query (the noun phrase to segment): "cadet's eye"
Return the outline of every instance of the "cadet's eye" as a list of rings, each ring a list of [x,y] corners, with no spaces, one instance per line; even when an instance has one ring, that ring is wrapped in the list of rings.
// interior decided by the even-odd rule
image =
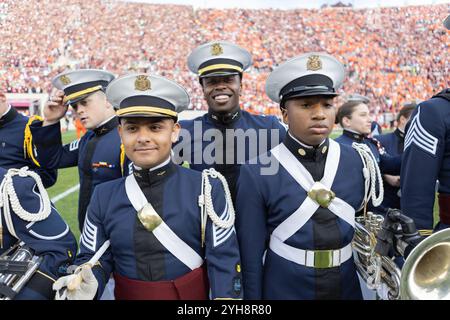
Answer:
[[[161,129],[161,125],[159,124],[155,124],[151,125],[151,130],[154,131],[159,131]]]
[[[126,130],[130,132],[132,132],[136,131],[136,126],[132,125],[128,125],[127,127],[126,125]]]

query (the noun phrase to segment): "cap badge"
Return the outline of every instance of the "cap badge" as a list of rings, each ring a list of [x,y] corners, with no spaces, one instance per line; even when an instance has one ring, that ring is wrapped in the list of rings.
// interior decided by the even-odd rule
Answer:
[[[71,79],[66,75],[62,75],[64,76],[61,76],[60,80],[63,85],[67,85],[71,83]]]
[[[147,76],[143,75],[138,75],[135,81],[135,89],[139,91],[143,91],[150,90],[151,88],[151,83]]]
[[[211,49],[211,53],[214,57],[215,56],[223,54],[223,50],[222,46],[218,43],[216,43],[212,45]]]
[[[312,55],[308,57],[307,66],[307,70],[316,71],[322,69],[322,61],[321,61],[319,56],[317,55]]]

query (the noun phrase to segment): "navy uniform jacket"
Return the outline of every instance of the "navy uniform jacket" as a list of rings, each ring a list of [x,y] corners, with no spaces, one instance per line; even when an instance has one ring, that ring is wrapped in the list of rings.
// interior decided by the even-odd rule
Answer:
[[[82,229],[86,212],[94,187],[103,182],[116,179],[121,177],[129,172],[130,165],[125,162],[123,168],[121,164],[121,141],[117,130],[118,122],[117,117],[114,117],[106,123],[93,130],[89,130],[82,138],[64,146],[61,145],[61,134],[59,122],[53,125],[43,127],[42,122],[31,125],[32,136],[37,149],[38,157],[42,167],[53,169],[64,168],[78,166],[80,185],[78,213],[79,228]]]
[[[377,121],[372,121],[371,126],[371,135],[372,137],[381,135],[382,133],[382,128],[379,123],[375,122]]]
[[[297,211],[307,197],[306,192],[281,163],[278,172],[274,174],[262,173],[261,169],[266,166],[259,164],[242,165],[237,187],[236,215],[237,219],[236,226],[241,253],[245,299],[362,299],[361,292],[354,262],[351,257],[338,267],[325,268],[321,269],[303,265],[286,259],[275,253],[271,246],[274,231]],[[354,149],[327,139],[322,145],[314,149],[306,149],[288,134],[283,144],[287,149],[283,159],[289,159],[288,154],[290,152],[295,170],[302,164],[315,181],[320,181],[324,174],[331,143],[335,149],[340,149],[340,156],[333,152],[335,156],[329,160],[337,165],[336,174],[331,186],[337,197],[343,200],[354,209],[349,221],[354,223],[354,211],[361,208],[364,196],[364,183],[361,159]],[[343,248],[351,243],[355,231],[348,222],[331,212],[328,208],[319,207],[299,230],[297,224],[290,219],[288,225],[293,227],[292,232],[280,235],[288,238],[284,242],[294,248],[305,250],[326,250]],[[299,155],[299,149],[307,150],[304,155]],[[305,216],[306,212],[300,209],[300,217]],[[269,153],[273,157],[274,148]]]
[[[53,206],[50,215],[44,220],[33,223],[23,220],[17,216],[15,212],[11,212],[11,215],[15,231],[20,240],[27,246],[34,250],[35,255],[42,256],[43,260],[38,270],[26,285],[14,299],[53,299],[54,295],[52,288],[53,282],[61,276],[65,275],[65,270],[71,263],[77,251],[77,243],[69,227],[64,221]],[[27,212],[38,212],[41,205],[41,199],[35,182],[31,177],[23,178],[14,175],[13,180],[14,187],[21,205]],[[3,230],[3,245],[0,249],[0,255],[15,244],[18,240],[11,235],[6,225],[3,208],[0,208]],[[0,167],[0,183],[2,182],[7,171]]]
[[[286,129],[275,116],[265,116],[253,115],[243,110],[239,110],[231,117],[227,119],[218,119],[216,115],[209,113],[195,119],[191,120],[180,121],[182,131],[180,135],[180,140],[174,148],[176,157],[178,155],[177,148],[183,148],[181,153],[182,161],[186,161],[190,164],[190,168],[199,171],[213,167],[225,176],[229,185],[231,193],[234,199],[236,182],[239,171],[239,165],[257,156],[266,152],[276,145],[283,141],[285,135]],[[212,133],[214,129],[221,132],[223,139],[215,142],[210,135],[202,136],[207,132]],[[219,155],[212,151],[214,145],[223,154]],[[202,156],[205,152],[206,155],[214,155],[212,161]],[[227,129],[231,129],[231,135],[227,136],[225,133]],[[248,137],[256,137],[250,144]],[[245,140],[245,144],[239,143],[239,139]],[[257,131],[250,130],[261,130],[259,135]],[[237,135],[234,139],[232,135]]]
[[[51,187],[56,182],[57,174],[56,170],[41,168],[34,164],[32,160],[24,156],[24,133],[28,118],[20,114],[12,107],[4,116],[0,118],[0,167],[7,169],[14,168],[21,168],[25,166],[39,174],[43,183],[46,188]]]
[[[383,146],[377,138],[368,138],[363,135],[348,131],[349,130],[344,130],[342,135],[334,140],[340,143],[351,146],[353,142],[366,144],[369,147],[378,163],[381,173],[384,174],[399,175],[401,166],[401,157],[397,157],[390,155],[386,154]]]
[[[438,191],[441,195],[450,195],[450,137],[449,133],[450,123],[450,101],[440,97],[434,97],[419,104],[412,114],[406,133],[401,176],[401,186],[402,194],[401,201],[402,211],[407,215],[413,218],[419,230],[428,229],[433,229],[433,210],[436,188],[436,180],[440,181]],[[439,229],[449,226],[441,223],[436,227]],[[449,94],[450,89],[446,89]]]
[[[198,200],[201,190],[201,173],[175,165],[172,161],[158,169],[152,171],[135,169],[134,173],[128,177],[101,184],[95,189],[88,212],[80,243],[80,252],[76,261],[78,265],[87,262],[108,238],[112,244],[100,260],[100,266],[92,268],[99,283],[97,295],[100,298],[111,272],[117,273],[121,276],[136,280],[149,281],[164,281],[173,280],[192,271],[160,243],[154,234],[143,227],[127,194],[126,181],[134,176],[140,189],[159,215],[175,234],[194,250],[201,257],[206,260],[206,264],[211,292],[211,298],[242,298],[241,287],[240,258],[234,226],[226,231],[213,226],[209,217],[206,229],[206,246],[201,248],[201,224]],[[219,216],[226,210],[223,189],[219,179],[210,179],[212,187],[212,197],[215,210]]]
[[[392,156],[399,156],[403,153],[404,139],[404,133],[397,128],[396,130],[390,133],[379,135],[377,136],[377,140],[379,140],[385,149],[388,154]],[[382,204],[384,207],[400,209],[400,199],[399,195],[400,189],[399,187],[394,187],[387,183],[384,183],[384,199]]]

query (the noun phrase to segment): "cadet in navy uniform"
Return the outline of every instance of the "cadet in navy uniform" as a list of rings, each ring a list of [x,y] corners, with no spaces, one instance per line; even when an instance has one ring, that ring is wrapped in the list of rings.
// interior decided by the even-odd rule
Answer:
[[[18,113],[14,108],[7,104],[6,96],[0,92],[0,166],[6,169],[13,168],[20,168],[27,166],[32,170],[38,173],[43,181],[43,185],[47,188],[52,186],[56,182],[57,170],[49,170],[41,168],[35,156],[32,144],[30,140],[29,126],[37,117],[28,118]]]
[[[395,156],[400,156],[403,152],[405,131],[405,127],[416,105],[415,101],[410,103],[406,103],[397,115],[397,127],[393,132],[377,136],[377,138],[383,146],[388,154]],[[385,174],[383,177],[384,182],[384,199],[382,205],[388,208],[395,208],[400,209],[400,175],[389,175]]]
[[[347,101],[348,102],[358,101],[368,106],[371,100],[367,97],[359,94],[353,94],[348,96]],[[371,121],[371,127],[369,136],[372,137],[382,134],[382,128],[378,122],[376,121]]]
[[[0,167],[0,220],[0,254],[2,254],[20,242],[24,242],[23,249],[31,249],[35,255],[41,257],[42,261],[37,270],[18,294],[4,286],[0,284],[0,297],[7,297],[11,299],[54,299],[54,293],[52,286],[54,281],[64,273],[67,266],[71,264],[77,249],[76,241],[68,226],[63,220],[51,203],[40,178],[35,172],[29,171],[24,168],[6,170]]]
[[[52,83],[59,90],[52,97],[51,101],[45,106],[43,122],[32,124],[31,129],[34,144],[37,148],[39,161],[43,167],[51,169],[64,168],[78,166],[80,183],[78,214],[79,228],[82,229],[86,212],[94,187],[100,183],[122,177],[128,173],[129,167],[121,147],[120,137],[117,130],[118,122],[114,108],[107,100],[104,91],[108,83],[115,77],[110,73],[102,70],[88,69],[83,69],[60,74],[53,79]],[[64,117],[69,105],[73,107],[85,127],[89,130],[82,138],[64,146],[61,143],[61,135],[60,120]]]
[[[225,176],[229,184],[233,196],[240,164],[265,152],[282,141],[286,131],[284,127],[275,116],[267,116],[253,115],[244,110],[240,110],[239,99],[242,89],[243,72],[250,67],[252,61],[251,54],[246,50],[234,44],[223,41],[215,41],[198,46],[188,57],[188,67],[194,73],[198,74],[208,108],[208,113],[193,120],[180,121],[182,131],[180,135],[180,142],[174,150],[176,156],[182,154],[182,160],[187,161],[192,169],[199,171],[208,168],[214,168]],[[216,148],[215,152],[211,153],[212,145]],[[215,131],[214,139],[211,139],[211,133]],[[212,159],[207,159],[210,154]]]
[[[369,109],[366,103],[358,100],[351,100],[344,103],[338,110],[336,118],[336,123],[339,123],[344,130],[342,135],[334,140],[342,144],[350,145],[354,142],[366,144],[372,152],[380,167],[382,173],[389,174],[399,174],[401,165],[401,157],[394,157],[386,153],[381,143],[375,138],[368,137],[371,132],[371,123],[372,123]]]
[[[234,211],[225,178],[213,170],[201,172],[188,169],[173,163],[170,158],[172,143],[176,141],[180,128],[177,119],[178,112],[188,107],[189,97],[185,90],[174,82],[161,77],[142,74],[125,76],[112,82],[106,91],[109,101],[120,108],[117,113],[120,119],[119,130],[127,155],[134,163],[134,173],[128,177],[105,183],[95,188],[81,239],[81,249],[76,261],[78,265],[85,263],[109,240],[110,246],[91,270],[88,266],[79,268],[80,272],[58,280],[54,287],[56,291],[67,286],[66,297],[70,299],[90,299],[100,296],[110,273],[115,273],[115,299],[208,299],[208,281],[211,299],[234,299],[242,297],[240,259],[236,234],[234,230]],[[84,283],[78,286],[71,287],[72,279],[81,277]]]
[[[332,56],[322,53],[308,53],[292,59],[282,64],[269,75],[266,84],[266,92],[271,99],[280,104],[284,120],[290,127],[283,143],[270,150],[270,156],[279,163],[278,171],[266,171],[262,163],[242,165],[237,186],[236,213],[236,226],[241,253],[245,299],[361,299],[362,295],[352,254],[351,242],[354,234],[355,212],[363,206],[365,192],[362,162],[359,155],[352,147],[338,144],[328,137],[333,128],[336,112],[333,102],[346,74],[343,65]]]
[[[370,135],[371,137],[378,136],[382,134],[382,129],[381,125],[377,122],[376,121],[372,121],[371,124],[371,131]]]
[[[428,100],[420,103],[411,116],[411,120],[407,127],[404,147],[403,162],[401,176],[401,188],[402,192],[401,205],[404,213],[414,219],[418,230],[424,235],[429,235],[433,228],[433,212],[437,180],[439,181],[438,186],[439,216],[440,220],[434,229],[439,230],[450,227],[450,136],[449,132],[450,124],[450,89],[447,88]],[[445,28],[450,29],[450,15],[444,21]]]

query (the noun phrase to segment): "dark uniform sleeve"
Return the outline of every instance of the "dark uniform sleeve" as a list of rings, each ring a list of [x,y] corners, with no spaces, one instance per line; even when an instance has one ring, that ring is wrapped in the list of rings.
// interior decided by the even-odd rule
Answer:
[[[378,138],[369,138],[369,140],[374,146],[376,150],[374,151],[378,153],[373,155],[378,159],[379,163],[378,163],[380,170],[382,174],[400,175],[401,167],[401,162],[402,156],[393,156],[386,152],[384,147],[381,142]]]
[[[438,108],[432,103],[426,102],[419,105],[411,116],[411,121],[405,139],[404,153],[403,154],[401,176],[401,205],[403,213],[414,219],[417,229],[422,230],[429,230],[433,228],[433,209],[435,198],[436,184],[444,153],[444,147],[446,130],[443,115],[441,115]]]
[[[55,184],[57,179],[57,170],[53,169],[46,169],[39,167],[38,167],[33,163],[32,165],[31,163],[29,169],[37,173],[40,177],[45,188],[49,188]]]
[[[55,124],[43,127],[41,121],[32,124],[30,127],[33,139],[33,143],[36,147],[39,162],[42,168],[50,169],[54,169],[72,167],[78,165],[78,158],[79,146],[81,139],[72,142],[64,146],[62,144],[61,130],[59,122]]]
[[[86,217],[80,241],[80,250],[75,263],[77,265],[81,265],[88,262],[98,250],[103,245],[105,241],[109,240],[104,230],[103,221],[104,213],[101,208],[101,200],[97,187],[93,193]],[[98,282],[97,298],[101,296],[108,281],[113,268],[113,256],[109,247],[92,270]]]
[[[380,167],[380,171],[384,174],[396,175],[396,176],[400,175],[401,168],[402,158],[401,156],[389,156],[391,155],[384,153],[386,154],[380,154],[380,161],[379,165]]]
[[[44,220],[33,222],[23,220],[12,211],[11,216],[17,237],[33,250],[35,255],[42,257],[43,259],[37,271],[26,285],[16,297],[16,299],[54,299],[54,293],[52,286],[55,280],[61,276],[65,275],[65,271],[68,265],[70,265],[75,256],[77,249],[76,239],[65,222],[53,206],[50,215]],[[15,189],[21,205],[28,212],[35,214],[40,211],[42,199],[34,180],[30,178],[20,178],[16,176],[13,179]]]
[[[242,285],[241,266],[239,250],[236,233],[234,226],[227,229],[221,228],[212,223],[209,217],[206,228],[206,250],[205,252],[207,264],[207,269],[210,286],[211,299],[242,299]],[[227,220],[230,214],[230,209],[225,200],[225,195],[223,187],[220,181],[216,179],[209,178],[212,188],[212,194],[214,210],[222,220]]]
[[[250,165],[242,165],[237,186],[236,211],[236,226],[241,255],[244,290],[244,299],[258,300],[262,298],[263,268],[263,258],[266,248],[266,243],[268,235],[266,224],[266,208],[263,196],[260,190],[259,182],[255,178]]]

